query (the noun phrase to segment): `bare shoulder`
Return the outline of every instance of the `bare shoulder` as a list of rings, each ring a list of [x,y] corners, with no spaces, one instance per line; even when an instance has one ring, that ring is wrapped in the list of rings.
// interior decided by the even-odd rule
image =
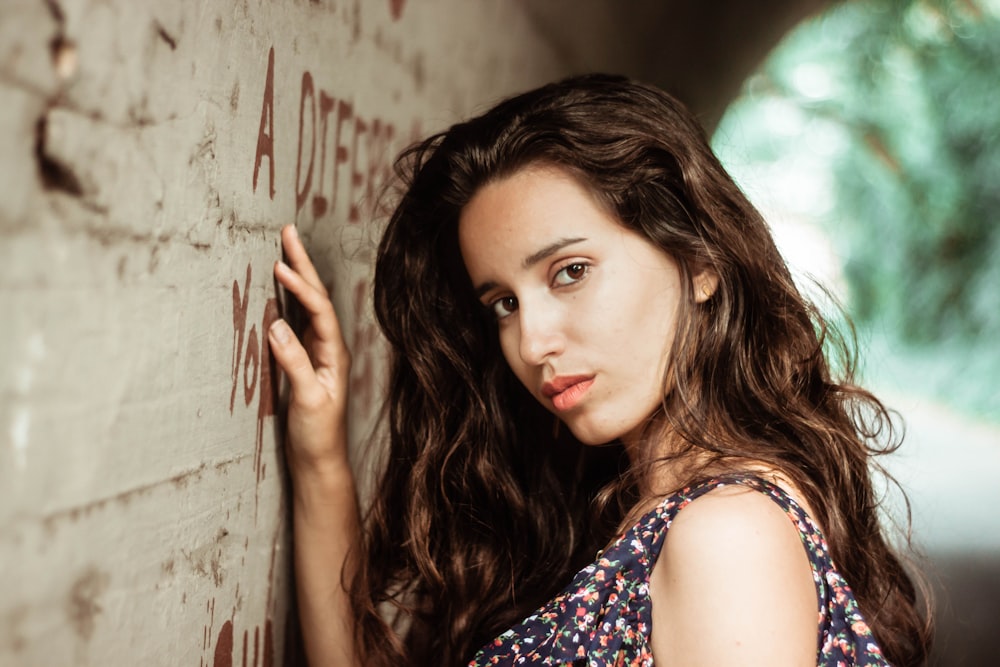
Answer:
[[[729,484],[713,490],[698,499],[677,514],[670,528],[668,548],[681,554],[692,548],[700,550],[703,546],[731,544],[733,539],[742,539],[750,541],[746,546],[767,549],[775,547],[773,543],[762,544],[759,537],[788,538],[781,541],[797,546],[799,552],[802,548],[797,530],[783,509],[763,493],[747,486],[736,484]]]
[[[699,498],[676,515],[652,574],[650,592],[653,608],[653,651],[656,659],[666,663],[720,665],[815,665],[817,646],[817,598],[809,562],[798,532],[782,508],[763,494],[746,487],[734,485],[719,488]]]

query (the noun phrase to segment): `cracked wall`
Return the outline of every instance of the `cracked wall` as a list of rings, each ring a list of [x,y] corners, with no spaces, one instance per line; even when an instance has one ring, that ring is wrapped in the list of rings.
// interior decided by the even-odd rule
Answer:
[[[378,215],[376,200],[394,154],[414,137],[431,132],[507,93],[562,75],[567,65],[534,28],[521,3],[436,0],[252,1],[6,0],[0,19],[0,293],[0,658],[2,665],[269,665],[298,662],[290,632],[288,517],[271,365],[263,331],[281,308],[271,277],[281,224],[296,222],[329,286],[354,353],[352,447],[358,449],[373,421],[382,367],[369,307],[370,267]]]

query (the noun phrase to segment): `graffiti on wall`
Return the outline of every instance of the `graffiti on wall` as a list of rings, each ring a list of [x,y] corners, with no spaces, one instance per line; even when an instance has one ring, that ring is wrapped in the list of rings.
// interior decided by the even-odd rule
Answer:
[[[294,195],[295,219],[316,221],[327,217],[352,224],[375,218],[375,204],[380,190],[391,176],[393,158],[403,142],[418,137],[422,129],[415,120],[405,137],[398,132],[394,124],[382,118],[366,115],[347,99],[335,95],[317,84],[309,70],[303,71],[299,98],[298,128],[293,181],[287,187],[287,196],[275,184],[275,174],[278,170],[275,159],[275,50],[272,45],[268,54],[252,177],[253,192],[266,192],[269,199]],[[375,373],[378,341],[377,329],[365,311],[370,281],[361,277],[350,286],[352,326],[343,328],[353,357],[351,384],[354,413],[364,419],[371,415],[376,401]],[[243,360],[244,396],[248,406],[253,393],[252,369],[261,368],[261,385],[272,391],[266,363],[266,328],[277,316],[277,305],[269,301],[259,336],[251,326],[248,336],[247,352]],[[234,350],[233,387],[229,406],[232,413],[238,391],[238,377],[243,331],[246,327],[246,286],[241,293],[238,281],[234,281]],[[273,415],[273,399],[266,404],[262,403],[258,418]],[[262,424],[258,421],[258,452]],[[246,285],[251,281],[251,271],[248,265]]]
[[[256,415],[257,425],[254,455],[254,468],[258,486],[266,474],[266,464],[263,460],[263,437],[268,417],[274,417],[277,398],[277,383],[273,378],[272,371],[276,370],[271,358],[266,331],[281,316],[276,298],[268,298],[264,305],[259,328],[256,322],[249,322],[251,285],[253,280],[252,266],[248,262],[242,287],[239,280],[233,280],[232,299],[233,342],[231,370],[232,383],[229,401],[229,410],[232,415],[241,397],[243,406],[250,408],[256,398]],[[355,282],[351,290],[351,325],[343,329],[352,357],[350,387],[355,414],[363,418],[370,416],[376,399],[375,373],[378,341],[377,327],[366,313],[367,299],[370,283],[366,277]]]
[[[402,144],[421,134],[417,121],[405,135],[386,119],[366,113],[344,96],[339,96],[319,83],[308,69],[302,72],[299,82],[297,135],[288,134],[296,140],[294,165],[281,165],[276,158],[278,142],[284,139],[275,133],[275,48],[268,51],[251,182],[253,194],[294,208],[297,224],[325,219],[356,225],[373,218],[379,192],[392,174],[392,161]],[[232,332],[231,381],[228,404],[231,416],[247,409],[256,412],[256,435],[253,458],[257,492],[269,471],[263,457],[264,432],[276,415],[278,380],[269,350],[267,332],[271,324],[283,314],[268,280],[261,286],[250,261],[244,272],[232,280]],[[349,305],[341,315],[344,334],[352,353],[350,388],[352,395],[352,414],[364,421],[372,415],[377,398],[376,373],[379,353],[377,328],[367,310],[370,278],[357,278],[348,287]],[[219,624],[215,610],[215,598],[208,602],[203,647],[203,666],[228,667],[236,663],[256,667],[274,664],[276,657],[270,593],[264,623],[240,631],[236,622],[236,610]],[[295,650],[296,642],[289,641],[290,626],[285,628],[285,650]],[[393,3],[394,12],[402,12],[403,2]]]
[[[421,135],[420,125],[416,122],[404,137],[392,122],[377,116],[365,114],[349,100],[335,95],[318,85],[310,71],[305,69],[302,73],[298,103],[298,125],[294,182],[295,219],[301,221],[303,212],[314,221],[329,216],[355,224],[372,217],[380,189],[391,177],[392,161],[402,142]],[[274,119],[275,115],[274,76],[275,50],[269,49],[252,177],[254,194],[266,178],[268,197],[273,200],[278,192],[275,183],[276,173]]]
[[[238,280],[234,280],[232,290],[233,340],[232,363],[232,386],[229,405],[230,415],[234,410],[238,393],[242,397],[244,406],[249,407],[257,398],[257,424],[254,457],[254,468],[258,488],[266,474],[266,464],[263,460],[263,438],[266,419],[275,415],[275,387],[272,381],[272,363],[266,334],[272,323],[280,317],[276,298],[268,298],[264,304],[259,331],[255,321],[247,331],[252,275],[252,267],[248,262],[242,290]]]

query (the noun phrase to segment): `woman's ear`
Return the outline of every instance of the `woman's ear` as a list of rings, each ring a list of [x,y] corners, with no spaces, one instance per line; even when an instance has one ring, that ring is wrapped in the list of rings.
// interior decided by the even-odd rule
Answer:
[[[718,288],[719,279],[717,274],[711,269],[705,268],[693,276],[692,281],[695,303],[703,303],[708,301]]]

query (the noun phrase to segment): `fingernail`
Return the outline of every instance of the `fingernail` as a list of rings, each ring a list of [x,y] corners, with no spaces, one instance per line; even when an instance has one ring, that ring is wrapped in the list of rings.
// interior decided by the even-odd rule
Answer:
[[[283,261],[280,260],[276,262],[277,269],[282,272],[288,272],[292,269]]]
[[[291,233],[294,237],[298,237],[297,228],[295,225],[289,225],[290,231],[291,229]]]
[[[278,319],[271,325],[270,330],[271,335],[281,344],[285,344],[290,341],[292,333],[290,328],[284,320]]]

